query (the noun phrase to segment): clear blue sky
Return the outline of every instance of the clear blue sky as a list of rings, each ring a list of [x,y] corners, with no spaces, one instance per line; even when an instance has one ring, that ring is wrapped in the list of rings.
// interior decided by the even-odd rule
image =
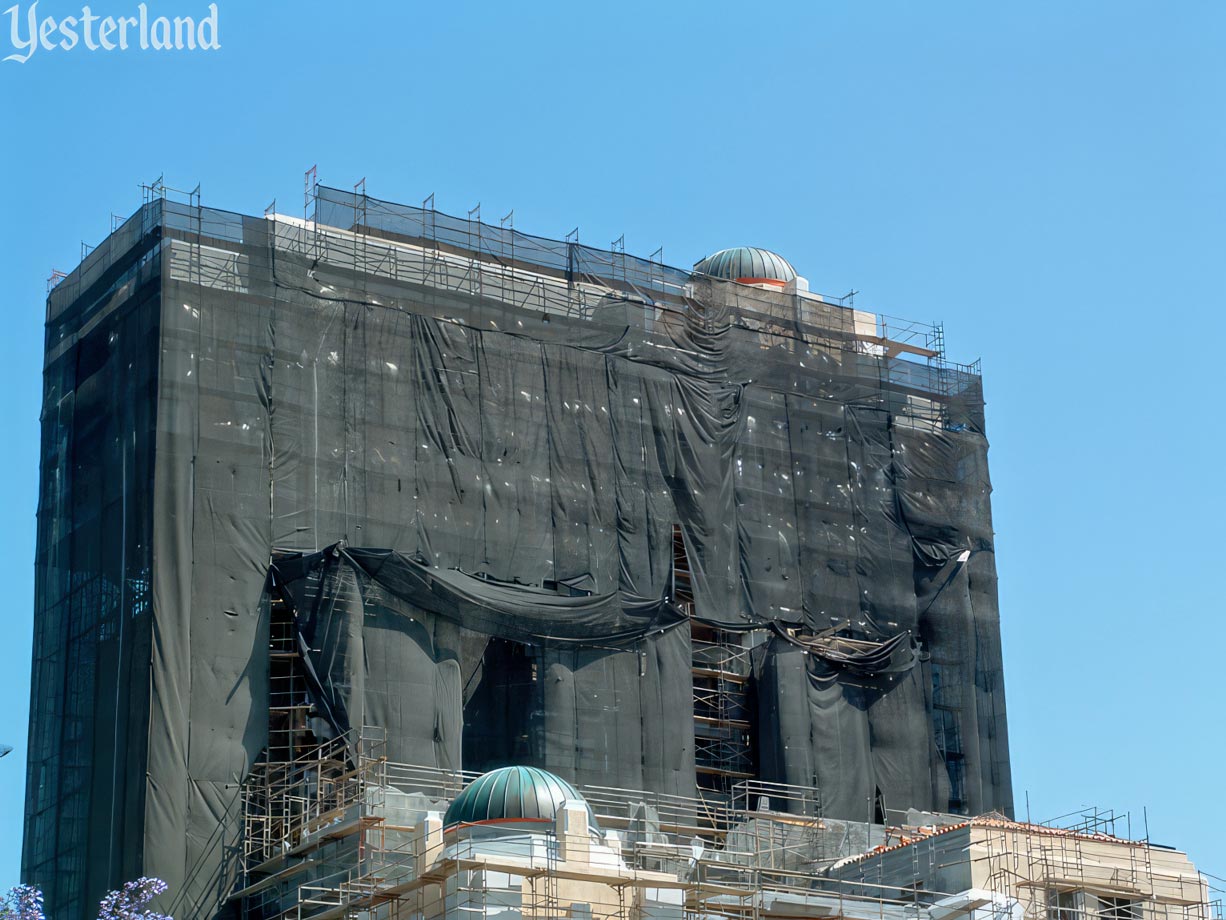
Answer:
[[[43,308],[47,274],[76,265],[81,241],[100,242],[112,212],[128,214],[141,202],[138,184],[164,173],[172,186],[203,186],[204,204],[258,213],[276,196],[285,211],[300,210],[303,170],[318,162],[321,181],[345,187],[366,176],[371,195],[415,202],[435,191],[440,209],[460,214],[480,201],[488,218],[515,208],[518,228],[561,237],[578,223],[583,241],[599,245],[624,233],[628,250],[685,265],[718,248],[746,242],[787,255],[818,291],[862,291],[857,303],[900,316],[944,320],[952,358],[984,361],[1015,795],[1039,819],[1092,803],[1148,814],[1153,839],[1185,848],[1206,870],[1226,877],[1222,653],[1226,643],[1223,561],[1222,417],[1226,219],[1226,5],[1213,2],[983,2],[609,3],[266,2],[219,0],[222,50],[214,54],[41,53],[26,64],[0,63],[0,268],[7,316],[0,340],[2,548],[7,567],[0,677],[0,736],[18,749],[0,763],[0,887],[17,881],[26,744]],[[155,12],[196,13],[198,0],[154,1]],[[95,11],[123,15],[136,7],[127,0],[94,0]],[[72,15],[70,0],[41,0],[41,15]]]

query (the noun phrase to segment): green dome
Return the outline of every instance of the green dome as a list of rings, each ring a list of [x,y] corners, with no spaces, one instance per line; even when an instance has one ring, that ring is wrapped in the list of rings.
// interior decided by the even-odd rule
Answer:
[[[512,766],[497,769],[484,774],[467,786],[449,805],[443,820],[444,829],[461,824],[536,823],[553,823],[559,809],[566,800],[582,801],[587,811],[589,829],[598,834],[602,833],[591,809],[573,786],[551,773],[532,767]]]
[[[713,277],[745,283],[755,283],[782,286],[794,280],[797,276],[795,271],[787,261],[775,253],[764,249],[749,247],[737,247],[720,251],[694,264],[694,271]]]

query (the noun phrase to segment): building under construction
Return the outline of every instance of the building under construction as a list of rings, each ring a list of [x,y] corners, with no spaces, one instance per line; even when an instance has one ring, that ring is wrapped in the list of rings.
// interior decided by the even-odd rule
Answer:
[[[468,218],[325,187],[308,178],[305,216],[229,214],[153,185],[143,205],[48,293],[31,726],[23,877],[43,887],[55,918],[85,918],[105,889],[142,874],[168,881],[176,917],[432,916],[427,888],[445,900],[502,878],[517,864],[532,879],[579,846],[628,909],[664,920],[683,910],[732,917],[767,911],[744,891],[753,872],[781,871],[779,891],[803,890],[836,860],[866,851],[919,812],[1012,815],[982,390],[977,367],[947,361],[940,326],[901,321],[814,293],[783,258],[760,249],[725,250],[685,270],[609,248],[549,239]],[[474,775],[510,765],[538,768],[574,787],[524,815],[555,831],[510,844],[479,821],[457,820],[512,862],[438,875],[431,858],[448,839],[439,814]],[[615,916],[594,898],[548,899],[557,871],[537,907],[507,895],[497,910],[516,915]],[[557,831],[584,797],[592,805],[592,829]]]
[[[535,768],[507,767],[476,775],[391,763],[383,753],[382,738],[368,734],[348,741],[328,742],[290,762],[260,765],[243,786],[243,871],[230,902],[245,920],[436,919],[540,920],[1221,920],[1221,902],[1209,902],[1209,884],[1181,851],[1115,835],[1118,816],[1094,812],[1076,816],[1069,827],[1016,822],[998,814],[970,818],[912,811],[886,814],[886,825],[824,817],[816,789],[745,779],[726,800],[703,793],[688,797],[596,786],[578,788]]]

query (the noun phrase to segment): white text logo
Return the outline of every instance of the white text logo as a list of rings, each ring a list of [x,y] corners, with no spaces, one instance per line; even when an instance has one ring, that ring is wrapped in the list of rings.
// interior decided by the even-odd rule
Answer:
[[[3,61],[25,63],[38,51],[71,51],[79,47],[92,51],[128,50],[132,48],[161,51],[180,50],[220,50],[218,6],[210,3],[204,16],[150,17],[145,3],[139,3],[134,16],[99,16],[88,6],[84,6],[79,16],[68,16],[58,20],[51,16],[39,17],[37,0],[23,13],[19,4],[11,7],[3,13],[10,18],[10,40],[14,53],[4,56]]]

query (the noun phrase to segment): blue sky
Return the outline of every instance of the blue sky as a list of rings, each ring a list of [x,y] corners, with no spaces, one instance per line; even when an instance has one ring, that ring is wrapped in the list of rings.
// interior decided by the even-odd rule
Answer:
[[[113,212],[129,214],[142,200],[138,186],[164,173],[171,186],[202,186],[204,204],[259,214],[274,197],[291,213],[301,207],[303,170],[317,162],[321,181],[345,187],[366,176],[371,195],[416,203],[433,191],[440,210],[499,216],[514,206],[517,228],[560,237],[579,224],[583,241],[598,245],[625,234],[627,250],[684,265],[728,244],[764,245],[785,254],[819,291],[861,291],[856,304],[911,318],[944,321],[951,358],[984,361],[1015,795],[1039,819],[1092,803],[1147,816],[1153,840],[1186,849],[1205,870],[1226,877],[1226,843],[1220,830],[1226,606],[1214,572],[1223,572],[1222,397],[1226,224],[1226,6],[1219,3],[1051,2],[558,3],[283,3],[219,0],[221,51],[202,54],[40,52],[26,64],[0,63],[0,265],[7,325],[0,339],[0,500],[6,605],[0,653],[0,739],[17,747],[0,765],[0,887],[17,882],[27,725],[43,307],[47,275],[77,264],[81,241],[100,242]],[[198,0],[153,2],[154,12],[200,13]],[[39,15],[72,16],[80,3],[41,0]],[[135,2],[94,0],[98,14],[130,15]],[[7,49],[8,17],[0,18],[0,49]]]

